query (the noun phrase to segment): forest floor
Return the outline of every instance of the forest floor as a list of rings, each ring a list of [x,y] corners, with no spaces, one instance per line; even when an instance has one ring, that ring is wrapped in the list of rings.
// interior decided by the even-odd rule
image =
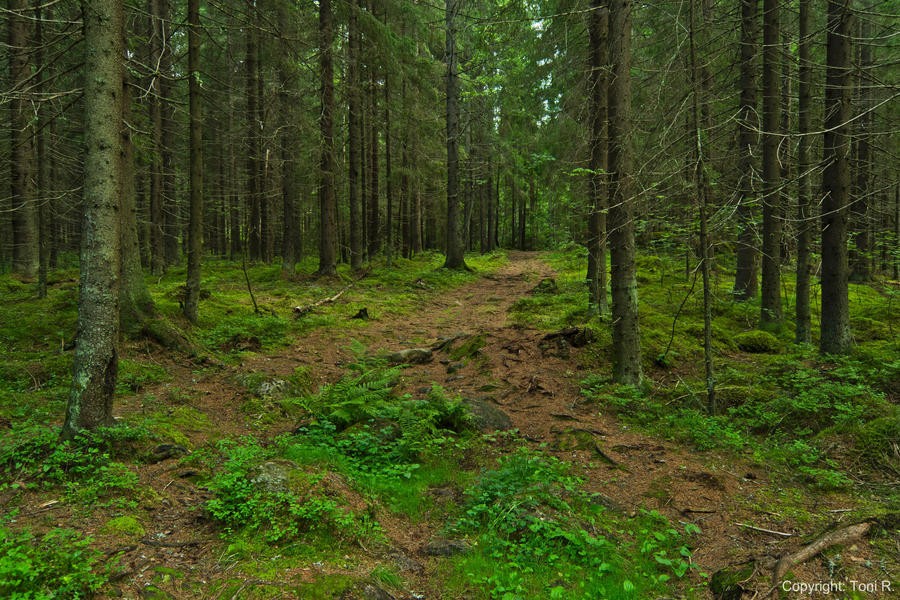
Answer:
[[[758,456],[716,448],[708,450],[616,414],[630,403],[627,393],[608,406],[584,390],[599,361],[590,341],[553,334],[562,329],[553,319],[536,322],[522,312],[539,310],[541,296],[553,296],[560,274],[541,253],[511,252],[466,282],[437,291],[420,278],[406,284],[415,291],[401,312],[371,306],[369,320],[348,320],[364,303],[352,286],[331,310],[342,315],[271,349],[251,335],[231,336],[232,359],[203,366],[178,359],[147,343],[132,344],[128,352],[167,374],[135,383],[139,391],[117,398],[116,416],[155,433],[125,465],[138,481],[101,480],[100,488],[121,486],[128,501],[107,501],[103,488],[75,502],[83,483],[63,488],[22,485],[0,489],[0,499],[17,508],[13,524],[39,532],[70,527],[115,564],[99,597],[236,599],[243,598],[591,598],[712,597],[709,578],[721,569],[735,567],[731,577],[754,599],[771,591],[774,561],[831,529],[873,516],[871,506],[885,506],[882,495],[863,501],[858,488],[821,491],[792,479],[791,468],[773,469]],[[790,569],[791,582],[844,582],[848,598],[896,597],[881,582],[897,582],[900,537],[886,525],[879,541],[861,540]],[[687,372],[662,367],[648,373],[652,386],[642,394],[652,398],[666,381],[666,399],[691,394]],[[407,351],[401,369],[371,358],[418,348],[430,350],[421,364]],[[458,398],[478,418],[460,425]],[[432,429],[417,431],[409,420],[431,420]],[[852,593],[850,581],[877,586]],[[341,380],[360,402],[341,396]],[[321,392],[323,384],[338,390],[338,397]],[[810,597],[777,589],[780,597]],[[286,509],[284,519],[265,513]],[[366,401],[385,408],[369,411]]]

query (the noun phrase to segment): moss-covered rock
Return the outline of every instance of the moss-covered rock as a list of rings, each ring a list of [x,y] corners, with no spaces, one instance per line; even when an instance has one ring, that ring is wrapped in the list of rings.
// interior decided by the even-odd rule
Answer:
[[[124,539],[137,540],[145,536],[145,530],[136,518],[127,515],[125,516],[117,517],[110,520],[102,527],[102,533],[113,535]]]
[[[735,343],[740,350],[751,353],[778,353],[782,345],[777,338],[772,334],[768,332],[759,330],[754,330],[737,334],[734,338]]]

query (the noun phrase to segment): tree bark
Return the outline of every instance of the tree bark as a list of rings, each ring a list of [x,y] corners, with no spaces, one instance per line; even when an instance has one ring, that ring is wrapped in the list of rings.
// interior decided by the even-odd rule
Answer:
[[[260,162],[259,124],[260,120],[258,99],[258,31],[252,26],[246,29],[246,57],[245,61],[247,122],[247,200],[249,211],[249,220],[246,233],[248,254],[251,261],[260,260],[262,256],[262,244],[260,204],[261,189]],[[249,7],[251,14],[256,14],[256,5],[251,3]]]
[[[778,158],[781,99],[779,86],[780,22],[781,0],[764,0],[763,33],[763,180],[764,187],[763,206],[763,246],[760,325],[764,328],[780,328],[783,318],[780,283],[782,225],[781,214],[781,172]]]
[[[848,157],[850,150],[849,123],[852,92],[851,65],[852,0],[828,0],[825,101],[825,125],[823,159],[825,167],[823,173],[821,299],[820,351],[824,354],[847,354],[851,348],[849,316],[847,235],[850,176]]]
[[[113,424],[112,405],[117,381],[118,359],[117,351],[119,312],[121,153],[120,131],[123,111],[122,85],[124,72],[123,9],[121,0],[86,0],[84,5],[85,55],[84,99],[85,145],[84,183],[85,209],[82,233],[80,287],[78,310],[78,324],[71,390],[61,437],[70,440],[81,431]]]
[[[359,195],[360,191],[360,136],[361,132],[360,117],[359,65],[360,61],[360,34],[358,26],[358,15],[359,5],[357,0],[352,0],[348,5],[348,29],[349,55],[347,81],[348,107],[348,142],[349,228],[350,262],[352,270],[362,269],[364,252],[362,242],[361,219],[360,215],[361,203]]]
[[[188,55],[189,99],[189,151],[190,211],[189,215],[186,287],[184,306],[184,316],[193,323],[198,320],[201,271],[201,261],[203,250],[203,170],[202,147],[202,120],[199,76],[200,48],[200,37],[199,0],[188,0]]]
[[[812,70],[811,55],[812,39],[810,31],[810,0],[799,0],[799,45],[798,133],[799,137],[798,152],[798,214],[797,267],[795,297],[796,324],[795,339],[798,344],[807,344],[811,342],[810,287],[811,265],[811,237],[813,226],[809,171],[811,167],[810,155],[811,139],[811,92]]]
[[[31,66],[29,57],[28,20],[25,13],[31,11],[26,0],[10,0],[8,17],[11,96],[10,107],[11,191],[12,226],[13,232],[12,271],[28,282],[38,277],[39,263],[38,217],[34,189],[34,155],[33,128],[30,124],[28,94],[29,80],[31,76]]]
[[[447,191],[446,256],[444,267],[452,269],[466,268],[463,249],[460,238],[459,182],[458,183],[459,155],[458,150],[459,124],[457,55],[455,42],[456,26],[455,21],[458,0],[447,0],[445,17],[446,35],[446,103]]]
[[[334,90],[333,53],[334,27],[331,0],[319,0],[319,43],[321,93],[320,130],[321,139],[319,199],[320,213],[320,242],[318,275],[323,276],[331,276],[336,274],[336,211],[335,188],[334,129]]]
[[[855,133],[856,145],[855,192],[853,196],[851,215],[854,242],[849,258],[851,268],[850,279],[856,282],[866,282],[872,278],[872,236],[870,215],[871,169],[872,151],[870,139],[872,132],[873,116],[871,112],[873,82],[869,80],[872,68],[872,48],[869,39],[871,35],[871,17],[859,19],[859,62],[857,73],[858,112],[863,114],[856,120],[857,131]]]
[[[295,242],[298,230],[295,207],[297,192],[296,176],[297,162],[294,157],[300,146],[295,122],[296,116],[294,105],[297,99],[298,76],[293,54],[285,38],[292,38],[296,36],[295,18],[287,1],[281,1],[278,6],[279,21],[284,30],[279,68],[280,89],[279,96],[281,111],[280,145],[281,159],[281,187],[283,218],[282,255],[282,275],[289,278],[294,277],[296,261],[298,254]]]
[[[590,176],[589,184],[591,209],[589,218],[587,278],[589,283],[589,303],[602,315],[609,313],[606,291],[606,247],[605,232],[607,199],[606,173],[608,166],[608,154],[606,140],[607,108],[607,80],[605,71],[608,60],[607,44],[608,10],[603,8],[601,0],[593,0],[589,24],[590,30],[590,95],[591,111]]]
[[[609,27],[608,35],[611,70],[608,94],[609,128],[609,169],[611,174],[609,218],[610,224],[609,242],[610,246],[613,335],[613,378],[616,383],[639,386],[642,382],[641,350],[638,317],[638,297],[636,277],[633,211],[634,193],[632,178],[631,122],[630,114],[631,96],[630,76],[631,0],[610,0]]]

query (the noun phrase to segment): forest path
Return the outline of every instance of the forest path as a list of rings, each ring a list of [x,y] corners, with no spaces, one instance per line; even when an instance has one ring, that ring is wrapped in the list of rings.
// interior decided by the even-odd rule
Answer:
[[[749,507],[768,504],[771,494],[763,467],[718,460],[715,455],[692,453],[673,443],[633,430],[582,397],[578,381],[592,371],[611,369],[608,363],[596,364],[598,357],[582,357],[582,350],[542,341],[550,332],[517,324],[508,317],[513,304],[531,293],[540,280],[556,275],[537,252],[509,252],[507,264],[473,282],[424,300],[412,314],[395,317],[375,315],[364,327],[336,334],[322,329],[305,336],[294,349],[277,356],[257,356],[245,363],[244,368],[286,376],[295,366],[310,365],[319,379],[334,380],[343,372],[343,364],[353,358],[346,347],[352,337],[374,352],[426,347],[445,337],[466,336],[452,346],[457,348],[467,339],[482,335],[485,346],[468,360],[450,360],[448,351],[436,352],[432,362],[405,367],[398,391],[423,398],[435,383],[453,395],[492,403],[509,415],[513,427],[535,447],[544,444],[550,453],[572,463],[585,480],[586,490],[603,495],[597,499],[613,510],[629,513],[656,509],[673,523],[695,523],[701,527],[692,561],[709,574],[748,552],[756,553],[765,547],[777,556],[785,540],[745,529],[734,524],[747,521],[768,529],[791,532],[794,522]],[[404,553],[419,555],[431,532],[400,528],[386,527]]]
[[[633,430],[581,395],[578,381],[592,372],[610,370],[606,357],[543,340],[549,332],[514,323],[509,314],[516,302],[532,293],[539,280],[555,274],[536,252],[509,252],[508,262],[493,273],[446,292],[423,294],[413,313],[373,315],[368,321],[314,330],[275,354],[247,354],[238,367],[183,383],[193,390],[191,404],[207,416],[220,437],[246,435],[270,439],[297,426],[289,420],[266,424],[265,415],[249,416],[240,409],[248,394],[235,377],[258,373],[265,378],[286,378],[303,366],[314,377],[314,384],[338,380],[355,357],[349,347],[352,339],[363,343],[371,354],[428,346],[443,338],[462,336],[451,347],[458,349],[466,340],[483,339],[483,346],[465,358],[451,359],[448,349],[435,351],[432,362],[405,367],[397,391],[423,398],[436,383],[453,395],[492,404],[504,412],[527,443],[571,464],[601,505],[630,517],[641,510],[657,510],[681,531],[687,523],[697,524],[702,532],[692,536],[692,560],[700,572],[710,573],[751,556],[778,556],[794,546],[803,529],[796,518],[778,512],[781,490],[767,480],[764,466],[708,453],[691,452],[675,443]],[[193,548],[145,547],[146,560],[191,572],[204,581],[219,581],[228,568],[213,526],[192,510],[212,495],[194,486],[163,463],[145,469],[140,477],[171,501],[156,513],[147,534],[164,539],[209,539]],[[400,564],[411,589],[423,590],[428,598],[442,598],[440,583],[441,558],[426,556],[424,546],[443,524],[428,519],[415,523],[381,508],[375,514],[391,544],[389,552],[365,556],[368,569],[382,563]],[[739,522],[796,535],[791,540],[742,527]],[[794,570],[798,577],[822,575],[803,566]],[[818,510],[835,509],[824,499]],[[306,567],[295,577],[315,575]],[[458,499],[463,490],[449,490]],[[202,432],[194,443],[204,443]],[[404,564],[416,566],[407,573]],[[140,574],[132,585],[140,586]]]

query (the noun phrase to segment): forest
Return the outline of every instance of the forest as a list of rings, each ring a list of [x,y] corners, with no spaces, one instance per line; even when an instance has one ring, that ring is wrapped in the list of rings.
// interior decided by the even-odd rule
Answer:
[[[900,598],[900,4],[897,0],[324,0],[6,0],[0,55],[0,190],[0,366],[0,599],[45,600],[96,598],[247,600],[274,598],[369,600]]]

